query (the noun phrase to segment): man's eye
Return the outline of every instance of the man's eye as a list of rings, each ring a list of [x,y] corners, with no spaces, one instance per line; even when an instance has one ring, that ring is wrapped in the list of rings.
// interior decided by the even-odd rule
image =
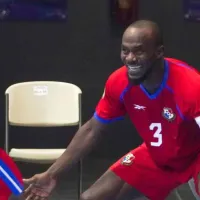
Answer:
[[[134,54],[138,55],[142,55],[144,53],[141,49],[140,51],[138,51]]]
[[[122,49],[123,53],[127,53],[130,52],[126,49]]]

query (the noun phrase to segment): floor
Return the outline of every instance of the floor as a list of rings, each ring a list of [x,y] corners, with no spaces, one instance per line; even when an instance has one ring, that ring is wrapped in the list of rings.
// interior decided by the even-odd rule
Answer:
[[[78,168],[74,167],[69,173],[64,174],[64,175],[60,181],[50,200],[76,200],[77,198],[77,182],[78,178],[77,173]],[[113,163],[113,161],[106,159],[101,159],[87,158],[83,163],[83,190],[87,189],[108,167],[109,165]],[[36,173],[39,173],[44,171],[48,166],[46,165],[39,165],[31,164],[19,163],[18,165],[21,170],[23,174],[23,176],[27,178]],[[187,185],[184,185],[180,187],[179,186],[178,191],[182,199],[183,200],[193,200],[195,199],[189,189]],[[168,198],[168,200],[180,200],[173,195],[175,194],[171,194]],[[131,200],[133,199],[138,196],[138,194],[136,190],[134,193],[135,197],[131,196],[130,198],[123,199],[126,200]],[[16,200],[19,198],[11,197],[10,200]]]

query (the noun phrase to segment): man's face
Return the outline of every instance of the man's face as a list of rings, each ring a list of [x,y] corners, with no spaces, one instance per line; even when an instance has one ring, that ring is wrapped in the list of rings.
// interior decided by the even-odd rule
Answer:
[[[121,57],[122,61],[127,68],[128,70],[128,77],[130,81],[134,84],[139,84],[144,81],[144,80],[150,71],[154,63],[158,58],[157,53],[158,48],[155,43],[155,40],[152,34],[151,30],[143,28],[130,28],[125,31],[122,40],[121,53]]]

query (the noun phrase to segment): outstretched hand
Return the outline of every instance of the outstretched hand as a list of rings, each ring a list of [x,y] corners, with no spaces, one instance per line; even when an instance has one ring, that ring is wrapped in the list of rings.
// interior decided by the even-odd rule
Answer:
[[[52,192],[56,185],[56,180],[51,178],[48,174],[49,173],[44,172],[44,173],[34,175],[34,176],[28,179],[23,179],[25,185],[28,185],[27,189],[24,192],[24,194],[25,200],[47,200]]]

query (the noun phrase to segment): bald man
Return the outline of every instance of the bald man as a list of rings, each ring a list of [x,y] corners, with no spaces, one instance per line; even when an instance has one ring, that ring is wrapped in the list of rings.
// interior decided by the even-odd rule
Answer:
[[[177,59],[164,57],[164,48],[161,31],[156,23],[146,20],[141,20],[135,22],[128,27],[123,34],[121,48],[121,59],[124,65],[112,73],[105,84],[104,94],[97,105],[96,110],[92,118],[87,121],[78,131],[72,141],[63,154],[46,172],[35,175],[29,179],[23,181],[26,183],[31,184],[25,192],[26,200],[42,200],[48,197],[56,185],[58,176],[64,171],[68,170],[81,159],[89,153],[98,142],[102,136],[106,135],[105,132],[110,123],[120,120],[127,114],[144,142],[138,147],[129,152],[115,163],[87,190],[80,197],[81,200],[112,200],[129,199],[125,196],[135,188],[147,198],[154,200],[164,200],[173,189],[186,182],[190,179],[194,178],[197,192],[199,193],[200,147],[200,77],[197,71],[186,63]],[[126,127],[122,128],[122,143],[124,139],[123,134]]]

